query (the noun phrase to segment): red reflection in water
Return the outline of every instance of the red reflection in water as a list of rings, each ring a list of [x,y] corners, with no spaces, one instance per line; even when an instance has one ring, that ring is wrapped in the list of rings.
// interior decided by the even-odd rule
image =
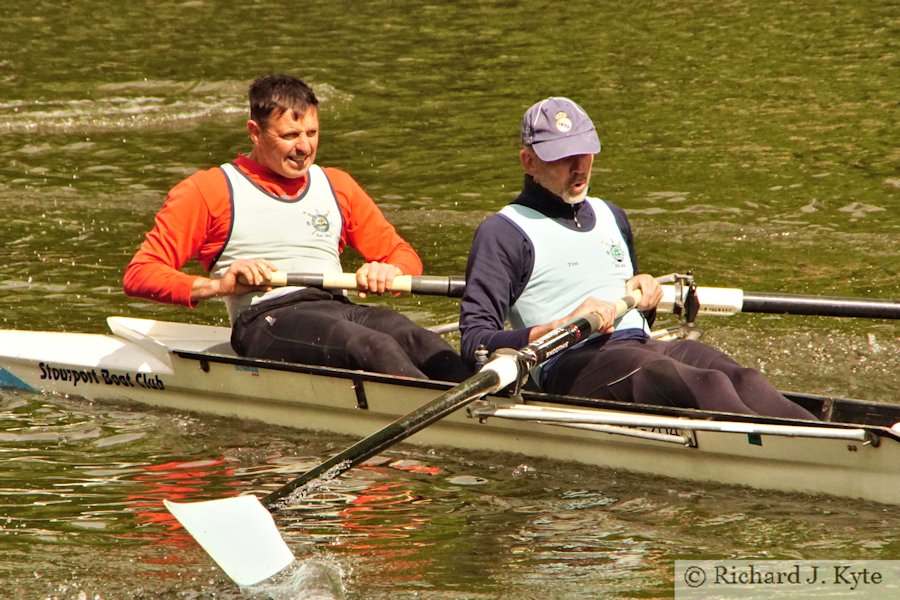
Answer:
[[[170,530],[180,530],[181,526],[163,506],[162,499],[177,501],[201,496],[211,481],[233,477],[235,471],[228,464],[225,458],[186,462],[175,461],[144,467],[144,474],[136,476],[134,480],[146,483],[146,487],[142,492],[128,495],[129,508],[137,515],[139,523],[146,524],[151,523],[164,524]],[[227,485],[236,487],[236,481],[229,481]],[[238,489],[231,493],[225,496],[237,495]]]
[[[338,512],[340,528],[347,532],[348,538],[339,545],[357,554],[375,557],[380,563],[391,566],[376,575],[370,575],[370,580],[397,581],[400,573],[404,573],[403,580],[412,581],[423,579],[434,559],[416,557],[422,547],[432,546],[434,542],[414,541],[413,537],[428,525],[431,519],[415,509],[416,505],[431,501],[415,493],[406,481],[385,481],[371,484],[362,491],[342,510]],[[391,462],[390,468],[411,473],[435,476],[444,473],[441,468],[423,464],[417,461],[399,461]]]
[[[351,505],[338,513],[342,518],[342,527],[357,532],[364,532],[371,538],[407,537],[406,533],[398,536],[397,531],[411,531],[421,529],[428,519],[420,517],[407,518],[406,522],[397,522],[386,528],[384,522],[385,517],[397,517],[402,512],[410,512],[412,508],[404,508],[421,501],[421,497],[415,494],[408,486],[407,482],[384,482],[373,483],[351,501]],[[416,474],[438,475],[444,472],[438,467],[426,465],[414,460],[398,460],[389,464],[390,468]],[[386,513],[385,507],[395,507]]]
[[[178,501],[202,498],[210,487],[220,491],[223,484],[236,488],[220,496],[232,496],[238,494],[237,482],[233,480],[234,470],[225,458],[186,462],[174,461],[144,467],[143,472],[132,479],[143,484],[140,491],[128,495],[126,509],[134,513],[139,525],[160,525],[166,530],[160,531],[155,527],[147,531],[123,536],[142,540],[142,547],[150,549],[141,558],[142,562],[173,567],[190,565],[190,557],[196,556],[197,542],[163,506],[162,499]],[[181,578],[184,574],[176,570],[154,571],[155,576],[167,579]]]
[[[430,543],[414,542],[409,539],[415,532],[423,530],[430,519],[415,511],[414,505],[423,502],[422,497],[414,493],[405,482],[387,482],[372,484],[355,498],[348,507],[338,513],[341,528],[351,534],[349,540],[341,544],[342,548],[374,557],[381,563],[391,566],[374,579],[396,580],[397,573],[405,573],[404,579],[411,581],[423,579],[429,565],[435,561],[429,558],[414,558],[421,546],[430,546]],[[401,469],[417,473],[438,474],[440,469],[419,465],[415,467]],[[404,540],[399,545],[391,539]]]
[[[390,467],[398,470],[418,474],[425,474],[434,476],[442,474],[443,470],[439,467],[426,465],[417,461],[403,460],[391,462]]]

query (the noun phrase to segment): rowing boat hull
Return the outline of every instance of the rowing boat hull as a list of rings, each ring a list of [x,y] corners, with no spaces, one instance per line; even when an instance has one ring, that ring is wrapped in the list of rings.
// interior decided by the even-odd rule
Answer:
[[[54,394],[77,395],[96,400],[128,401],[173,409],[249,419],[306,430],[325,431],[363,438],[431,399],[452,385],[447,383],[235,357],[227,344],[229,329],[116,317],[109,319],[113,335],[0,330],[0,383]],[[860,416],[866,439],[832,439],[717,431],[645,427],[631,432],[656,434],[665,439],[650,439],[615,433],[536,422],[490,418],[483,421],[460,411],[410,437],[408,443],[454,447],[480,451],[507,452],[649,474],[774,490],[828,494],[900,505],[900,436],[886,426],[900,419],[900,405],[821,399],[822,405],[836,412],[844,410]],[[805,423],[672,409],[658,409],[537,394],[523,395],[528,408],[573,409],[596,415],[656,415],[697,419],[727,419],[750,425],[776,423],[805,427]],[[508,406],[514,401],[502,395],[486,398],[486,405]]]

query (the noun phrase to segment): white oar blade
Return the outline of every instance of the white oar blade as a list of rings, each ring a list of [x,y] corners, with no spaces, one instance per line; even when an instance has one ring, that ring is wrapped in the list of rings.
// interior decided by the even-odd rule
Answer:
[[[269,511],[253,495],[243,495],[235,497],[192,503],[176,503],[164,499],[164,505],[198,542],[231,579],[241,586],[250,586],[271,577],[286,567],[294,560],[294,556],[281,536]]]

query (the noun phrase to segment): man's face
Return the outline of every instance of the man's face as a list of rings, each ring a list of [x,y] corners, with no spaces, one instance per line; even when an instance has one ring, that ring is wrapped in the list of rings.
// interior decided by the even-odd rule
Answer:
[[[248,121],[247,126],[253,145],[250,158],[286,178],[295,179],[305,176],[315,160],[319,137],[319,122],[316,108],[310,108],[303,114],[298,117],[290,110],[272,116],[263,130],[254,120]]]
[[[574,155],[550,162],[546,162],[540,159],[531,148],[523,148],[520,153],[520,160],[526,172],[532,176],[536,182],[549,191],[559,196],[568,204],[576,204],[584,200],[587,194],[594,156],[590,154]]]

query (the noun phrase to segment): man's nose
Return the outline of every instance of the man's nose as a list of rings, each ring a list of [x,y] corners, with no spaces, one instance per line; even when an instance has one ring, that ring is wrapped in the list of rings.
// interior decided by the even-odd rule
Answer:
[[[295,147],[297,150],[305,154],[309,154],[311,150],[311,142],[309,137],[305,135],[301,135],[296,138]]]

